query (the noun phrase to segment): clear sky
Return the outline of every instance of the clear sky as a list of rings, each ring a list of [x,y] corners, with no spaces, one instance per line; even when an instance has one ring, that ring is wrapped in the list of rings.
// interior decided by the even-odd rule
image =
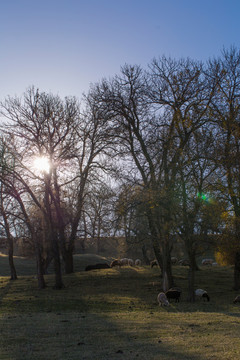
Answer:
[[[105,77],[110,77],[120,71],[120,67],[125,64],[138,64],[144,67],[155,57],[164,55],[177,58],[186,57],[204,61],[211,57],[220,55],[221,51],[224,47],[228,48],[233,45],[240,49],[240,0],[234,0],[0,0],[0,101],[7,96],[20,96],[28,87],[33,85],[43,91],[51,92],[62,97],[72,95],[81,98],[82,93],[88,91],[90,83],[94,83]]]

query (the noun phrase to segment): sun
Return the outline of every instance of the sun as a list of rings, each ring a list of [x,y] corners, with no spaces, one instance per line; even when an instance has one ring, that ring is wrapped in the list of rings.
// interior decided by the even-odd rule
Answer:
[[[35,169],[41,172],[46,172],[47,174],[50,170],[50,163],[48,158],[44,156],[39,156],[34,159],[33,165]]]

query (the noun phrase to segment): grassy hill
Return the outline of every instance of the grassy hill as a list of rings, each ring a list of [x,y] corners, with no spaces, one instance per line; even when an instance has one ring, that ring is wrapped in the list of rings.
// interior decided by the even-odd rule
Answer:
[[[233,278],[233,269],[229,267],[203,268],[196,275],[196,287],[206,289],[210,296],[210,302],[197,301],[193,304],[187,302],[187,268],[178,266],[173,268],[176,285],[184,289],[180,303],[171,302],[170,307],[160,307],[157,302],[157,295],[161,287],[161,279],[157,268],[144,267],[134,268],[127,267],[87,272],[83,271],[86,265],[108,259],[89,255],[76,255],[74,259],[76,272],[70,275],[63,275],[65,288],[61,290],[53,290],[54,274],[46,275],[47,288],[39,292],[35,275],[35,263],[23,258],[14,258],[19,277],[18,281],[10,281],[7,272],[7,257],[0,257],[0,330],[0,359],[19,360],[55,360],[112,359],[171,360],[240,359],[240,304],[233,304],[233,300],[237,293],[232,290]]]

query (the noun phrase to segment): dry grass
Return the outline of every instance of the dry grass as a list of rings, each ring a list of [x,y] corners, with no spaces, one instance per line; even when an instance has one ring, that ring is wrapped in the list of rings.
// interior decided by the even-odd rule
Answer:
[[[187,268],[175,266],[174,273],[177,285],[183,288],[183,296],[180,303],[171,302],[170,307],[159,307],[156,298],[161,285],[158,269],[150,267],[113,269],[88,272],[79,271],[74,274],[64,276],[65,289],[59,291],[53,289],[54,281],[53,275],[46,276],[47,288],[41,291],[38,290],[33,268],[30,275],[20,276],[17,281],[10,281],[8,277],[0,277],[0,359],[17,360],[71,360],[88,359],[94,360],[111,359],[168,360],[240,359],[240,304],[232,304],[236,294],[232,289],[233,272],[232,268],[206,268],[197,273],[196,285],[209,291],[211,302],[196,301],[193,305],[186,301],[187,289]],[[76,260],[78,269],[84,269],[86,263],[90,261],[90,257],[78,256]],[[22,261],[18,265],[19,269],[24,265]]]

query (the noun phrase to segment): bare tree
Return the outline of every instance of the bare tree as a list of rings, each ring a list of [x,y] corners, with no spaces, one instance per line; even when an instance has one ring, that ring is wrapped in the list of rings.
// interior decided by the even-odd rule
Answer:
[[[32,198],[37,202],[37,200],[24,181],[18,179],[15,173],[12,168],[7,176],[1,177],[1,181],[4,186],[7,190],[9,197],[18,204],[22,216],[21,216],[25,223],[28,229],[30,235],[35,246],[35,250],[37,266],[37,271],[38,285],[39,289],[45,288],[44,272],[43,270],[41,252],[39,244],[37,235],[28,213],[27,199],[30,192]],[[10,262],[10,266],[13,266],[12,261],[13,250],[12,245],[12,236],[9,232],[8,235],[10,238],[10,251],[9,256]],[[8,233],[8,222],[5,222],[5,226]],[[14,175],[14,182],[12,179],[12,175]],[[14,267],[11,267],[11,270],[14,271]]]
[[[240,51],[233,47],[228,50],[223,50],[221,58],[210,60],[208,75],[210,79],[216,83],[217,89],[211,103],[211,119],[215,126],[215,137],[216,159],[219,166],[219,184],[218,189],[224,197],[227,193],[229,204],[229,212],[233,215],[235,223],[235,235],[238,242],[240,238]],[[234,289],[240,289],[240,253],[236,250],[234,276]]]
[[[50,237],[54,257],[54,261],[56,284],[56,288],[60,288],[63,286],[61,274],[58,234],[58,230],[54,221],[51,203],[54,203],[56,209],[60,214],[60,209],[58,200],[59,188],[56,178],[57,174],[56,165],[64,167],[64,160],[68,160],[69,153],[68,148],[70,148],[72,143],[71,134],[72,125],[77,115],[77,108],[75,100],[65,99],[64,103],[57,97],[39,92],[32,87],[24,95],[24,100],[8,98],[2,106],[3,114],[8,120],[3,129],[4,132],[11,140],[8,146],[9,150],[13,153],[17,160],[18,168],[15,168],[15,173],[18,181],[24,184],[25,189],[39,208],[43,213]],[[45,158],[49,163],[49,169],[34,169],[33,164],[34,160],[39,161]],[[58,228],[64,225],[59,221]]]
[[[2,105],[2,113],[8,121],[2,127],[2,132],[9,137],[8,149],[16,156],[18,167],[15,171],[18,181],[22,183],[37,207],[42,211],[46,232],[51,243],[55,270],[56,288],[63,287],[61,271],[60,251],[63,257],[66,273],[73,272],[73,255],[74,243],[78,229],[85,193],[85,187],[90,177],[100,169],[101,157],[107,142],[107,122],[100,114],[95,111],[94,103],[85,98],[85,109],[81,114],[78,101],[74,98],[66,98],[62,100],[57,96],[40,92],[31,87],[24,95],[23,100],[15,98],[8,98]],[[45,160],[45,168],[34,168],[34,160],[39,161]],[[99,172],[97,176],[101,176]]]
[[[113,224],[113,204],[114,204],[113,200],[115,196],[114,192],[108,184],[104,183],[99,183],[87,189],[86,198],[84,204],[84,212],[85,216],[84,219],[87,224],[87,235],[91,237],[96,241],[97,247],[97,253],[100,253],[101,249],[101,238],[107,237],[114,233]]]
[[[176,191],[176,177],[178,173],[179,160],[184,149],[194,131],[200,128],[206,120],[206,112],[209,102],[209,89],[204,77],[201,64],[188,60],[175,61],[164,57],[158,60],[153,60],[147,75],[139,66],[124,66],[120,75],[109,81],[104,81],[95,88],[95,94],[99,99],[100,107],[105,106],[106,112],[112,116],[115,134],[119,142],[118,153],[125,162],[125,172],[131,173],[132,182],[142,186],[142,197],[146,205],[146,212],[154,251],[163,273],[167,275],[169,287],[173,283],[170,258],[171,246],[170,236],[175,226],[175,215],[178,205],[178,197]]]
[[[0,188],[0,199],[1,203],[0,212],[0,216],[2,217],[3,221],[1,224],[3,229],[5,230],[6,237],[8,242],[8,249],[9,263],[11,276],[11,280],[16,280],[17,278],[17,274],[16,269],[14,264],[13,255],[14,251],[13,240],[14,237],[11,231],[12,226],[11,225],[11,217],[8,211],[9,211],[8,207],[11,206],[11,201],[9,197],[5,194],[4,193],[3,187],[3,183],[1,183]]]
[[[220,217],[223,210],[223,205],[218,199],[214,186],[217,180],[217,166],[214,160],[214,141],[212,132],[205,128],[195,132],[185,149],[182,155],[179,175],[180,203],[180,209],[177,221],[179,229],[179,234],[184,242],[189,261],[188,292],[188,301],[195,301],[194,289],[195,271],[198,267],[196,261],[196,257],[202,254],[213,246],[212,239],[209,234],[219,232]]]

